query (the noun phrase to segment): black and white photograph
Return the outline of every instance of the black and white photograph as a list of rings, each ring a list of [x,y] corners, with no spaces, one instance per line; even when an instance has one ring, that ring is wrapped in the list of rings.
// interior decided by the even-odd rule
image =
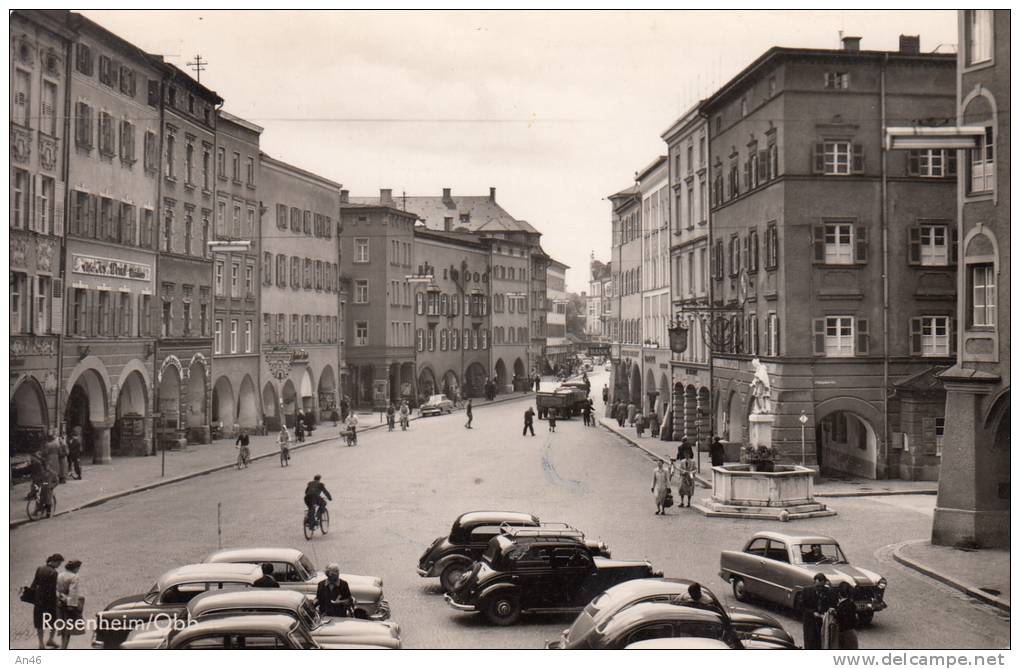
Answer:
[[[657,650],[650,656],[567,655],[567,664],[746,663],[706,651],[781,650],[752,656],[766,666],[1005,667],[1011,654],[1010,249],[1011,9],[814,9],[9,9],[9,656],[12,667],[173,661],[170,654],[88,654],[86,650],[299,650],[532,651],[529,655],[441,653],[352,657],[358,662],[561,664],[557,650]]]

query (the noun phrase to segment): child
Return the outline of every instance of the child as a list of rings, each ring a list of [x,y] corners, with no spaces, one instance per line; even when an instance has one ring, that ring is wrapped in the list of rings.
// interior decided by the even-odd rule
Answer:
[[[548,424],[549,432],[556,433],[556,409],[550,409],[548,415]]]

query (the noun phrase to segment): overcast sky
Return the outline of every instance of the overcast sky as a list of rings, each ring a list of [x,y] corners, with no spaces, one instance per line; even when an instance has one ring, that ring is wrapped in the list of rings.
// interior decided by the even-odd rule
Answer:
[[[610,260],[610,207],[604,196],[633,184],[633,173],[666,151],[659,134],[698,98],[712,92],[771,46],[837,48],[839,31],[863,37],[862,49],[897,49],[899,34],[920,34],[923,52],[956,46],[955,11],[788,11],[568,12],[385,12],[85,11],[89,17],[128,40],[183,67],[197,53],[209,62],[201,81],[225,98],[225,110],[263,126],[262,149],[271,155],[339,182],[354,195],[374,195],[380,187],[415,195],[438,194],[447,186],[456,194],[486,194],[495,185],[499,203],[514,217],[527,220],[543,233],[542,245],[552,256],[568,265],[568,289],[587,290],[589,253]]]

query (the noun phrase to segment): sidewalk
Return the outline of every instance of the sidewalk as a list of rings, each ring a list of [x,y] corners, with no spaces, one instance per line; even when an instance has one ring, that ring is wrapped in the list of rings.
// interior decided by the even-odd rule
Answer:
[[[650,437],[650,431],[646,430],[643,437],[638,437],[636,427],[620,427],[617,421],[606,417],[604,411],[596,413],[596,418],[602,427],[624,439],[632,445],[644,451],[650,456],[667,462],[676,456],[678,441],[663,441],[658,437]],[[709,480],[711,476],[710,462],[707,453],[701,453],[699,473],[695,476],[700,487],[711,488]],[[695,459],[698,460],[698,453],[695,453]]]
[[[969,596],[996,607],[1010,613],[1010,551],[1006,549],[960,549],[952,547],[932,545],[927,539],[901,543],[893,551],[893,557],[897,562],[961,591]]]
[[[82,481],[70,479],[56,488],[57,508],[55,515],[61,515],[121,497],[235,466],[237,454],[232,437],[206,444],[190,445],[183,449],[167,451],[165,455],[165,475],[163,471],[163,455],[115,458],[109,463],[101,465],[82,463]],[[30,484],[27,480],[10,487],[9,524],[11,530],[28,522],[25,497],[29,492]],[[278,456],[277,433],[264,436],[251,436],[249,446],[253,460]],[[331,421],[324,421],[304,443],[291,443],[292,451],[320,443],[339,440],[341,428],[333,426]],[[385,420],[379,421],[379,413],[359,413],[359,433],[386,426]],[[534,393],[513,393],[499,396],[493,401],[479,400],[472,403],[475,410],[490,405],[532,397]],[[421,417],[413,414],[410,420],[416,420]]]

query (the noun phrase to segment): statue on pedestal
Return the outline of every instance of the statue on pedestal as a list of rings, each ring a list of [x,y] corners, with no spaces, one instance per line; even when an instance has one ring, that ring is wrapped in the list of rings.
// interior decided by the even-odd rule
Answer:
[[[751,363],[754,375],[750,383],[750,391],[754,401],[752,406],[751,415],[767,414],[772,414],[771,399],[771,385],[766,367],[755,357]]]

